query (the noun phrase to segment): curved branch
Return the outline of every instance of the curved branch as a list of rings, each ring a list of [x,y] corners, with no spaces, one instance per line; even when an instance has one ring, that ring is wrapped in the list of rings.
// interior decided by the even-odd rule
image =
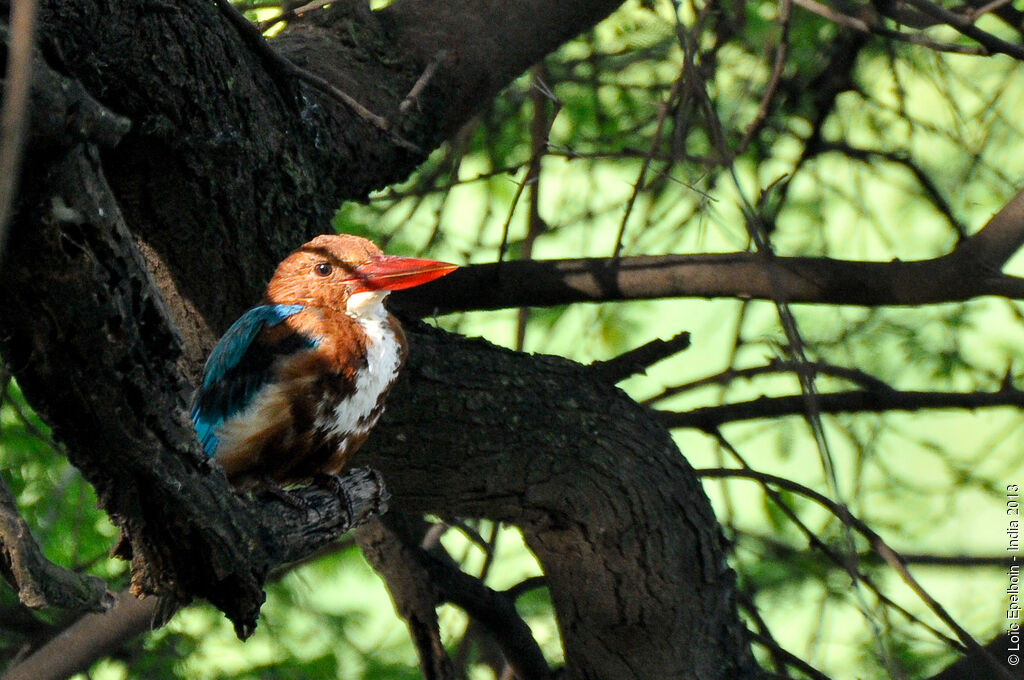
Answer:
[[[22,603],[31,608],[57,607],[74,610],[103,611],[113,605],[113,596],[107,591],[105,582],[97,577],[65,569],[47,560],[38,544],[33,538],[24,519],[19,515],[14,498],[4,481],[0,479],[0,569],[16,589]]]
[[[1024,189],[1022,189],[979,231],[959,244],[951,255],[966,260],[978,270],[991,274],[1001,269],[1007,262],[1024,244]]]
[[[406,310],[423,316],[457,311],[486,310],[525,306],[550,306],[581,302],[599,302],[680,297],[759,299],[781,302],[878,306],[891,305],[918,305],[967,300],[978,296],[997,295],[1017,299],[1024,298],[1024,279],[999,273],[1001,269],[1024,242],[1024,189],[1020,190],[978,233],[961,241],[950,254],[928,260],[905,262],[850,261],[818,257],[766,257],[751,252],[507,262],[468,266],[437,282],[396,295],[396,303]]]
[[[157,607],[158,597],[140,599],[125,591],[116,595],[114,605],[106,613],[85,615],[18,664],[9,668],[2,676],[2,680],[63,680],[87,669],[96,658],[115,649],[126,640],[134,637],[149,629]]]
[[[308,508],[302,511],[274,500],[252,503],[266,532],[266,542],[276,553],[272,560],[288,566],[276,572],[270,578],[278,576],[294,566],[303,558],[353,526],[361,524],[386,510],[387,494],[378,475],[370,470],[356,469],[337,480],[348,495],[343,499],[324,489],[312,487],[292,492]],[[22,661],[6,670],[0,680],[60,680],[87,669],[97,658],[152,627],[157,618],[167,619],[186,601],[153,597],[141,598],[125,590],[112,598],[112,606],[101,614],[89,614],[77,620]],[[195,554],[182,547],[185,559],[195,561]],[[248,554],[243,548],[238,553]],[[240,521],[236,515],[231,521]]]
[[[418,324],[406,324],[411,353],[380,423],[356,459],[380,469],[403,508],[449,517],[472,516],[517,524],[541,564],[553,599],[565,649],[568,677],[662,678],[690,674],[712,678],[743,678],[753,672],[732,596],[733,576],[725,563],[722,539],[713,521],[709,502],[670,437],[634,401],[585,367],[562,359],[513,352],[476,340],[458,338]]]
[[[443,602],[450,602],[461,608],[490,633],[517,678],[524,680],[549,680],[552,674],[529,628],[516,611],[514,604],[516,596],[491,590],[476,578],[465,573],[454,563],[434,556],[417,543],[407,519],[400,513],[393,512],[359,530],[358,539],[369,561],[383,576],[398,607],[417,640],[416,628],[427,628],[424,643],[416,642],[420,649],[421,665],[425,677],[447,678],[454,675],[451,663],[440,642],[434,608]]]
[[[648,406],[679,394],[710,385],[728,385],[733,382],[742,379],[750,380],[760,375],[786,373],[797,374],[802,373],[812,376],[828,376],[845,380],[873,392],[884,392],[892,389],[887,383],[861,370],[822,362],[809,362],[801,363],[774,358],[766,364],[740,369],[729,368],[719,373],[679,385],[667,387],[661,392],[640,402]]]
[[[398,0],[379,12],[382,21],[396,45],[402,45],[424,70],[442,52],[449,54],[430,85],[445,98],[445,115],[435,133],[437,141],[447,138],[484,102],[489,100],[514,79],[552,50],[594,25],[622,4],[622,0],[517,0]]]

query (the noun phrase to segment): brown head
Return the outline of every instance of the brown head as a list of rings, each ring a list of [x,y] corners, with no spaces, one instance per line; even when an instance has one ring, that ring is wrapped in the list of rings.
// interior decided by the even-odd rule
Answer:
[[[330,307],[346,309],[350,298],[360,293],[379,291],[384,295],[389,291],[413,287],[441,277],[457,269],[456,265],[430,260],[385,255],[369,240],[357,236],[332,234],[318,236],[293,252],[280,263],[267,288],[266,295],[267,301],[273,304],[298,304],[315,307]]]

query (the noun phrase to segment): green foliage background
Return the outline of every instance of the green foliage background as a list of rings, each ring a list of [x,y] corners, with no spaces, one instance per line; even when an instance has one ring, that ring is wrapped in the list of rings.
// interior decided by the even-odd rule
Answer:
[[[788,27],[789,55],[763,127],[734,158],[720,158],[720,149],[736,150],[758,113],[782,33],[779,2],[704,5],[653,0],[632,3],[525,75],[404,184],[381,191],[366,204],[341,206],[333,227],[372,237],[391,253],[422,254],[463,263],[521,258],[611,256],[621,231],[625,255],[750,250],[743,206],[759,204],[777,254],[877,260],[928,258],[945,252],[976,230],[1015,193],[1024,170],[1019,111],[1024,110],[1024,72],[1009,58],[954,55],[853,34],[796,7]],[[839,500],[906,555],[1003,557],[1006,549],[1005,484],[1024,484],[1020,453],[1024,439],[1019,409],[824,416],[824,430],[837,470]],[[747,612],[752,629],[766,626],[782,646],[834,678],[926,677],[956,656],[925,624],[951,635],[923,603],[858,540],[862,572],[916,619],[902,615],[815,551],[774,500],[752,481],[706,480],[705,488],[734,547],[732,563],[762,622]],[[288,573],[271,586],[257,634],[243,645],[220,614],[205,606],[190,607],[162,629],[127,645],[91,671],[92,678],[416,678],[416,656],[382,586],[353,546],[343,543],[336,553]],[[794,356],[774,304],[733,300],[666,300],[454,315],[436,320],[443,327],[528,351],[558,354],[584,362],[608,358],[655,338],[690,330],[694,346],[622,385],[634,397],[670,411],[801,392],[796,374],[781,372],[705,384],[659,400],[666,388]],[[1024,337],[1022,305],[1014,300],[978,299],[968,303],[911,308],[794,307],[808,359],[861,370],[900,390],[993,391],[1019,375]],[[0,414],[0,467],[49,558],[125,585],[125,565],[106,558],[116,532],[9,379]],[[802,417],[728,424],[722,434],[753,468],[832,494],[813,435]],[[1004,567],[948,564],[910,567],[928,589],[980,641],[1005,629]],[[448,528],[442,541],[471,574],[487,568],[487,585],[503,590],[541,572],[515,529],[467,519],[467,528]],[[0,647],[7,658],[68,622],[56,613],[26,613],[7,589],[0,590]],[[446,606],[440,613],[446,641],[474,678],[494,677],[484,662],[489,652],[460,611]],[[557,628],[544,589],[531,589],[517,603],[552,663],[561,658]],[[841,553],[848,540],[838,520],[795,493],[781,495],[812,532]],[[697,469],[737,465],[721,442],[697,431],[675,432],[681,450]],[[520,192],[532,158],[531,123],[539,113],[552,123],[538,178]],[[842,49],[850,49],[849,87],[828,98],[828,79],[844,69]],[[849,379],[823,376],[816,383],[820,392],[850,389]],[[496,538],[491,559],[466,535],[468,530]],[[1013,39],[1002,24],[985,17],[978,26]],[[938,26],[928,36],[955,43],[958,36]],[[822,143],[812,154],[806,141],[818,135]],[[529,221],[531,200],[543,222]],[[1019,257],[1006,271],[1022,274]],[[673,87],[689,60],[683,84]]]

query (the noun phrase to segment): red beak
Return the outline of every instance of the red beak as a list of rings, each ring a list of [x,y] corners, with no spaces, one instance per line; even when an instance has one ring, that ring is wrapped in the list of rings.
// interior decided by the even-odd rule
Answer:
[[[414,287],[442,277],[457,269],[458,265],[425,259],[382,255],[358,267],[350,279],[355,284],[353,293],[368,292],[378,290],[394,291]]]

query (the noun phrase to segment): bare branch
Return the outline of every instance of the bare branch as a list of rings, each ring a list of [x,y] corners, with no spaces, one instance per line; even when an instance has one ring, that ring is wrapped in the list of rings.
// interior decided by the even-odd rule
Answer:
[[[296,65],[288,59],[271,48],[266,42],[261,33],[261,28],[251,23],[227,0],[215,0],[219,8],[253,48],[282,76],[289,76],[308,83],[329,96],[338,100],[348,107],[365,122],[375,127],[390,138],[396,145],[408,151],[421,155],[427,155],[424,150],[394,132],[391,123],[388,119],[373,112],[352,96],[326,79]]]
[[[872,33],[887,38],[922,46],[936,51],[983,56],[989,54],[984,48],[940,42],[930,39],[923,32],[907,33],[889,28],[876,19],[870,20],[845,14],[831,7],[816,0],[793,0],[794,4],[846,28],[865,33]]]
[[[1002,53],[1018,60],[1024,60],[1024,47],[1008,42],[974,26],[973,19],[949,10],[927,0],[904,0],[910,5],[918,9],[922,12],[947,24],[966,36],[971,38],[987,49],[990,54]]]
[[[307,561],[312,553],[307,547],[314,544],[321,547],[316,556],[335,549],[337,545],[323,539],[324,531],[329,538],[365,522],[386,510],[387,494],[378,475],[372,469],[354,469],[337,480],[345,495],[344,499],[323,488],[309,487],[291,492],[308,505],[309,511],[297,512],[275,500],[265,504],[255,503],[262,515],[261,525],[273,534],[280,530],[294,539],[294,544],[278,554],[282,565],[267,580],[275,580]],[[5,673],[0,680],[60,680],[88,668],[92,663],[118,645],[148,630],[158,618],[167,620],[178,608],[188,603],[154,596],[141,598],[126,590],[112,597],[113,606],[101,614],[90,614],[81,618]],[[312,516],[326,524],[311,521]]]
[[[439,600],[436,589],[422,561],[422,551],[410,536],[412,530],[403,513],[393,512],[357,530],[356,539],[369,563],[386,583],[397,612],[406,623],[420,659],[420,668],[426,680],[454,680],[455,674],[453,664],[441,640],[436,608]]]
[[[37,0],[25,0],[10,4],[10,33],[4,32],[0,36],[8,39],[6,54],[6,69],[3,105],[0,111],[0,262],[2,262],[8,224],[17,192],[18,178],[29,115],[29,95],[32,76]]]
[[[1019,644],[1019,636],[1015,633],[1004,633],[995,637],[977,652],[972,651],[928,680],[975,680],[988,677],[991,671],[989,661],[991,657],[997,657],[1005,656],[1007,650],[1012,649]],[[1024,678],[1024,672],[1019,665],[1009,670],[1016,679]]]
[[[434,607],[443,602],[450,602],[462,608],[490,633],[518,678],[525,680],[548,680],[551,672],[529,628],[515,610],[515,596],[495,591],[487,587],[478,579],[463,572],[442,553],[441,559],[419,546],[408,520],[399,513],[392,513],[358,531],[358,540],[370,562],[384,577],[400,614],[406,620],[420,653],[421,667],[426,678],[444,678],[454,676],[451,663],[440,642]]]
[[[18,664],[10,668],[1,676],[0,680],[63,680],[86,669],[98,658],[124,642],[148,630],[158,603],[158,597],[139,599],[125,591],[118,594],[114,605],[106,613],[86,615],[70,626]]]
[[[987,272],[966,272],[964,259],[945,258],[908,262],[876,262],[807,257],[778,257],[767,259],[751,252],[736,253],[624,257],[618,260],[601,258],[522,261],[466,266],[439,281],[397,294],[395,301],[402,310],[419,315],[530,306],[552,306],[583,302],[596,302],[683,297],[774,300],[778,295],[793,303],[838,304],[872,306],[897,305],[920,305],[965,300],[989,294],[1024,300],[1024,278]]]
[[[813,362],[801,363],[779,359],[773,359],[768,364],[741,369],[728,369],[717,374],[709,376],[680,385],[667,388],[660,393],[640,402],[648,405],[691,390],[710,385],[727,385],[738,379],[751,379],[760,375],[803,371],[818,375],[826,375],[848,380],[871,391],[886,391],[892,389],[887,383],[861,370],[822,362]]]
[[[965,300],[986,294],[1024,299],[1024,279],[999,273],[1002,266],[1024,241],[1024,189],[1001,209],[980,232],[965,240],[949,255],[927,260],[879,262],[807,257],[767,257],[754,252],[506,262],[465,267],[440,281],[396,295],[396,303],[409,312],[423,314],[529,306],[550,306],[570,303],[684,297],[757,299],[803,303],[866,305],[918,305]]]
[[[962,393],[901,391],[892,390],[880,391],[859,390],[839,393],[818,394],[816,399],[821,413],[847,413],[901,411],[915,411],[925,409],[971,409],[1004,406],[1024,407],[1024,392],[1013,389],[989,393],[984,392]],[[660,421],[668,428],[694,428],[710,432],[727,423],[749,420],[805,414],[805,406],[803,394],[780,397],[763,397],[750,401],[698,408],[687,412],[659,412]]]
[[[779,494],[776,490],[766,483],[761,483],[764,491],[781,511],[798,529],[804,536],[811,547],[819,551],[833,564],[847,573],[853,582],[865,586],[875,595],[880,603],[895,610],[908,621],[921,627],[952,648],[962,651],[966,649],[958,640],[951,638],[894,601],[883,592],[870,576],[859,568],[859,564],[853,561],[854,553],[839,553],[818,536],[818,531],[810,528],[803,522],[796,512]],[[712,434],[719,442],[746,470],[751,469],[738,451],[719,431]]]
[[[488,631],[499,646],[516,678],[524,680],[545,680],[551,678],[552,674],[529,627],[517,612],[514,603],[514,595],[492,590],[477,579],[448,564],[435,559],[430,559],[430,569],[433,581],[446,601],[459,606]]]
[[[652,365],[664,359],[687,349],[690,345],[690,333],[685,331],[668,340],[657,339],[606,361],[594,361],[588,367],[604,381],[615,384],[633,375],[642,374]]]
[[[104,611],[113,604],[113,596],[107,591],[105,582],[98,577],[74,572],[59,566],[46,559],[24,520],[18,513],[14,498],[4,481],[0,478],[0,569],[16,589],[21,602],[31,608],[57,607],[71,610]]]

